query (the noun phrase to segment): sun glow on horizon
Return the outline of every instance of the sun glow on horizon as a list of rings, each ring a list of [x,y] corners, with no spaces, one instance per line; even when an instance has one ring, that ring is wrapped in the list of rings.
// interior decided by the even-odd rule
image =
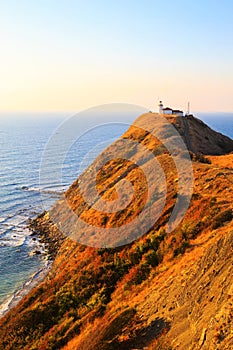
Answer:
[[[1,55],[0,60],[0,108],[0,112],[34,111],[38,112],[45,111],[72,112],[107,103],[128,103],[140,105],[155,110],[157,106],[157,101],[161,99],[174,106],[185,109],[187,101],[191,101],[192,110],[233,112],[233,74],[232,67],[233,50],[230,44],[233,32],[233,26],[230,14],[233,9],[233,4],[229,1],[224,1],[224,6],[216,0],[203,2],[199,0],[192,4],[184,0],[157,2],[150,0],[145,3],[129,0],[110,4],[106,0],[97,4],[89,0],[85,2],[71,0],[67,2],[63,0],[37,3],[26,0],[19,3],[15,0],[11,0],[0,4]],[[220,27],[218,18],[222,18]]]

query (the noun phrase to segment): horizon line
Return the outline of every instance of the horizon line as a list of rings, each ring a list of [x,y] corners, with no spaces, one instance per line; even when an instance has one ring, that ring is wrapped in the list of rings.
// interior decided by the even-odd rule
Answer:
[[[14,110],[3,110],[1,111],[0,109],[0,114],[11,114],[11,115],[20,113],[21,114],[32,114],[30,113],[37,114],[72,114],[79,113],[81,112],[89,109],[93,107],[89,107],[87,108],[76,110]],[[214,110],[194,110],[196,111],[191,111],[190,115],[191,114],[198,113],[216,113],[231,114],[233,113],[233,109],[232,111]],[[156,111],[148,109],[148,111],[152,112],[153,113],[157,113],[157,109]],[[99,106],[101,105],[97,105],[96,107]]]

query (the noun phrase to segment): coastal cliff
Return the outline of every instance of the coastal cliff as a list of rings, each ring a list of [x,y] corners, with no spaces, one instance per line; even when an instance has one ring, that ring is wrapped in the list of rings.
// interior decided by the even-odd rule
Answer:
[[[165,175],[167,195],[162,213],[153,226],[142,236],[125,245],[121,245],[111,248],[95,248],[96,241],[91,231],[82,232],[81,238],[89,240],[91,246],[85,246],[64,235],[53,222],[61,220],[70,233],[74,228],[65,205],[67,201],[71,209],[84,220],[100,227],[117,227],[128,223],[140,213],[148,195],[141,172],[132,162],[119,159],[111,159],[102,167],[96,182],[99,192],[105,198],[112,200],[117,195],[114,189],[119,179],[126,178],[132,183],[136,194],[133,199],[133,203],[120,213],[98,214],[83,201],[79,186],[80,181],[87,176],[90,167],[97,166],[100,162],[100,157],[72,184],[61,201],[57,202],[50,212],[42,214],[31,223],[31,228],[39,235],[49,248],[50,257],[54,259],[53,266],[45,279],[0,320],[0,349],[50,349],[107,350],[128,349],[191,349],[216,350],[233,348],[232,320],[233,316],[233,291],[232,287],[233,263],[233,203],[232,199],[233,179],[233,140],[212,130],[201,121],[194,117],[168,117],[185,142],[192,159],[194,182],[191,202],[181,223],[171,232],[167,232],[166,226],[176,203],[178,189],[177,170],[171,155],[163,144],[144,128],[157,115],[153,112],[140,117],[142,128],[132,125],[126,133],[107,150],[111,156],[124,139],[131,139],[149,149],[161,165]],[[139,149],[127,149],[129,160],[136,155],[137,159],[144,164],[150,162]],[[148,174],[155,181],[153,190],[160,201],[160,182],[152,171]]]
[[[233,140],[226,136],[212,129],[206,124],[201,120],[191,115],[184,117],[178,117],[168,116],[168,120],[175,126],[184,140],[188,149],[196,154],[215,155],[223,155],[232,152],[233,148]]]

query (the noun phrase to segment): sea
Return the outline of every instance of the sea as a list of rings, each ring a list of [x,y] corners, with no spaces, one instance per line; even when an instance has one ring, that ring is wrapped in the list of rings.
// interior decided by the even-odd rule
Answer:
[[[85,117],[80,119],[80,126],[81,136],[67,148],[67,153],[62,166],[62,179],[58,181],[53,176],[54,169],[51,168],[51,162],[45,159],[45,150],[54,135],[59,134],[61,127],[70,116],[66,114],[39,113],[25,114],[8,114],[0,113],[0,247],[0,317],[35,285],[41,279],[45,276],[49,269],[51,264],[46,255],[45,247],[31,233],[27,227],[28,219],[34,217],[52,205],[77,177],[83,169],[80,165],[85,157],[85,166],[91,163],[100,152],[125,132],[134,118],[134,114],[128,113],[120,122],[114,117],[110,123],[101,124],[101,127],[90,127]],[[197,113],[196,116],[218,131],[233,138],[233,113]],[[40,178],[41,164],[43,164],[45,174],[42,183]],[[87,132],[83,132],[86,123]],[[57,144],[58,151],[61,144]],[[98,126],[98,117],[95,121]],[[54,148],[56,152],[56,142]]]

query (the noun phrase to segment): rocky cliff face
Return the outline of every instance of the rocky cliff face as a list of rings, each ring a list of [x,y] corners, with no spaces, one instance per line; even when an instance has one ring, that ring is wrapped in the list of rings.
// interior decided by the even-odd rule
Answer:
[[[147,193],[142,173],[131,162],[120,159],[110,159],[98,174],[96,185],[102,197],[112,200],[116,197],[115,186],[124,177],[132,183],[135,191],[132,204],[120,213],[100,214],[84,202],[79,188],[80,180],[87,175],[90,168],[69,188],[64,198],[59,201],[51,211],[40,216],[32,224],[34,230],[50,240],[52,245],[51,254],[57,253],[51,270],[46,279],[33,290],[13,309],[0,320],[0,349],[76,349],[80,350],[167,349],[193,350],[202,349],[233,349],[233,289],[232,285],[233,247],[233,203],[232,199],[233,179],[232,154],[205,158],[193,154],[194,189],[190,205],[181,223],[171,232],[166,231],[167,224],[176,203],[178,188],[177,171],[172,156],[155,136],[145,131],[145,125],[158,115],[150,113],[139,120],[144,129],[134,125],[108,150],[110,157],[125,138],[132,139],[143,145],[152,152],[163,168],[165,175],[167,194],[162,214],[144,235],[126,245],[113,248],[92,248],[75,242],[59,233],[58,228],[50,221],[51,217],[63,221],[68,232],[75,230],[65,203],[68,202],[70,207],[79,217],[100,227],[117,227],[132,220],[140,211],[147,198]],[[185,121],[179,117],[171,120],[179,131],[191,151],[206,154],[223,154],[232,150],[232,140],[212,131],[194,117],[190,117]],[[128,149],[128,159],[135,156],[150,168],[150,162],[140,150]],[[155,179],[153,190],[157,197],[156,204],[161,198],[160,179],[150,170],[147,175]],[[85,238],[96,244],[92,231],[81,232],[80,238]],[[100,164],[99,157],[90,167]],[[212,148],[207,148],[207,137]]]

